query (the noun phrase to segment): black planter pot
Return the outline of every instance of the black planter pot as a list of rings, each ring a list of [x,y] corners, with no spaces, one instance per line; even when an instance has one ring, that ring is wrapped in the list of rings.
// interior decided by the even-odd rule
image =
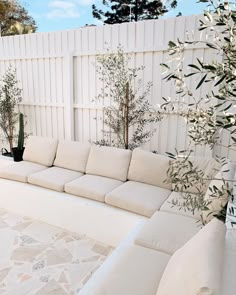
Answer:
[[[19,162],[23,160],[23,156],[24,150],[26,148],[24,148],[21,150],[20,150],[16,147],[15,147],[12,149],[13,153],[13,158],[15,162]]]

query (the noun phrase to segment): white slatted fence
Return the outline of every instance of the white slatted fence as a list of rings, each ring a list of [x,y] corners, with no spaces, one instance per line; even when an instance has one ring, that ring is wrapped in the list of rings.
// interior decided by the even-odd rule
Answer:
[[[11,63],[17,70],[17,75],[23,90],[23,100],[19,108],[27,117],[27,132],[35,135],[52,136],[61,139],[75,139],[83,142],[94,141],[102,138],[103,121],[94,118],[103,118],[102,104],[94,100],[101,90],[102,85],[98,78],[95,68],[97,55],[106,53],[108,48],[112,51],[116,51],[119,44],[131,57],[133,66],[145,65],[145,69],[142,77],[145,83],[152,80],[153,84],[150,101],[153,105],[162,104],[162,96],[173,96],[175,93],[173,85],[162,80],[160,64],[169,58],[167,51],[169,40],[183,39],[187,31],[191,34],[198,26],[199,16],[184,17],[128,23],[95,27],[87,27],[74,30],[48,33],[38,33],[27,35],[0,38],[0,75],[2,75]],[[156,150],[163,154],[167,151],[173,152],[175,148],[183,149],[187,146],[186,129],[185,122],[175,115],[171,115],[151,128],[156,128],[157,131],[151,141],[144,148],[151,150]],[[186,51],[184,63],[188,64],[194,62],[195,57],[205,57],[211,53],[208,48],[199,46],[195,48],[191,48]],[[196,154],[207,156],[213,154],[206,146],[196,149]],[[196,83],[194,76],[190,83],[195,87]]]

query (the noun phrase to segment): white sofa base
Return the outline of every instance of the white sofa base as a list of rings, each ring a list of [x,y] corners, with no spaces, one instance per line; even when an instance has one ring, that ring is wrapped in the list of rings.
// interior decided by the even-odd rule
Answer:
[[[0,201],[0,207],[7,209],[21,215],[25,215],[62,228],[81,234],[85,234],[98,241],[115,247],[142,221],[148,218],[127,211],[112,207],[106,204],[64,193],[54,191],[44,188],[35,186],[28,183],[22,183],[4,179],[0,179],[1,194]]]

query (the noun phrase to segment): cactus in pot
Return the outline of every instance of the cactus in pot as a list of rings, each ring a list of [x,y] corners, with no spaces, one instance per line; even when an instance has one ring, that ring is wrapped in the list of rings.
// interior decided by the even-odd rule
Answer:
[[[25,137],[24,130],[24,117],[23,113],[19,113],[19,127],[18,140],[18,144],[17,146],[18,150],[23,150],[24,146],[24,135]]]
[[[24,139],[25,135],[24,128],[24,115],[21,113],[19,113],[19,125],[18,138],[18,142],[17,147],[15,147],[11,150],[13,150],[13,155],[14,161],[18,162],[23,160],[22,159],[24,150]]]

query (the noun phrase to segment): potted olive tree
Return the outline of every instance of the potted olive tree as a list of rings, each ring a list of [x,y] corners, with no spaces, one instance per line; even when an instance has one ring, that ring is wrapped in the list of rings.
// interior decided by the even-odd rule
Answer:
[[[18,86],[18,82],[16,78],[16,70],[10,66],[5,73],[2,78],[0,82],[0,128],[6,140],[9,144],[10,151],[9,154],[13,156],[13,149],[14,141],[16,138],[16,125],[18,121],[18,113],[16,109],[17,104],[21,102],[22,98],[22,90]]]
[[[137,147],[141,146],[150,141],[155,131],[150,129],[150,124],[158,122],[160,119],[160,114],[156,112],[150,103],[148,98],[151,91],[152,83],[148,82],[145,86],[141,79],[138,79],[139,72],[143,71],[145,67],[130,67],[130,60],[131,56],[125,54],[122,48],[118,46],[116,54],[108,51],[106,55],[101,55],[97,57],[97,64],[96,71],[100,80],[103,84],[101,91],[97,98],[99,102],[108,99],[110,100],[110,105],[103,107],[103,111],[104,115],[103,122],[107,129],[102,129],[103,139],[95,142],[96,144],[109,146],[113,146],[132,150]]]

